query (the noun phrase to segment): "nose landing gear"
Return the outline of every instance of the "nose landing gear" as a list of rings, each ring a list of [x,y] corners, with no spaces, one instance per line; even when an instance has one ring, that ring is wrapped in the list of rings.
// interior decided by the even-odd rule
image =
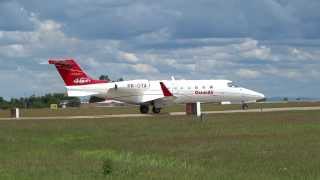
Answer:
[[[249,108],[248,104],[244,103],[243,102],[241,107],[243,111],[244,110],[245,110]]]

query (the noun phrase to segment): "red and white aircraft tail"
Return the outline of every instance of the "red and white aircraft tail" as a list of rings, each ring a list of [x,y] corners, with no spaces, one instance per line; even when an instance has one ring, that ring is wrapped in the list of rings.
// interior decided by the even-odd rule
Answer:
[[[105,80],[99,80],[93,79],[87,75],[73,59],[68,59],[60,60],[62,59],[57,60],[53,59],[49,59],[49,64],[54,64],[65,83],[66,86],[75,86],[92,84],[105,83],[109,82]]]

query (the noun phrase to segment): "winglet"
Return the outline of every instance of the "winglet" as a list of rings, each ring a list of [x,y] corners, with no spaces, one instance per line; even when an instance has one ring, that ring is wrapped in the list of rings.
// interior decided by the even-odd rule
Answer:
[[[160,85],[164,96],[166,97],[173,96],[173,95],[164,84],[163,82],[160,82]]]

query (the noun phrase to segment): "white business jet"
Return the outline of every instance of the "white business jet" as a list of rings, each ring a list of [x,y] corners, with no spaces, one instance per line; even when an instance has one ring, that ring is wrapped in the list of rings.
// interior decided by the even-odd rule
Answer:
[[[176,80],[173,78],[170,80],[147,80],[143,79],[115,82],[111,82],[104,80],[99,80],[93,79],[87,75],[73,59],[58,60],[49,60],[49,64],[54,64],[64,81],[68,96],[76,97],[87,96],[91,96],[98,100],[112,99],[132,104],[140,105],[140,112],[144,114],[149,112],[149,107],[152,107],[152,113],[160,113],[161,109],[166,106],[179,103],[179,104],[194,103],[198,102],[205,103],[213,102],[218,103],[224,102],[237,103],[241,103],[243,107],[247,107],[247,103],[256,102],[265,98],[265,96],[261,93],[238,86],[229,80]]]

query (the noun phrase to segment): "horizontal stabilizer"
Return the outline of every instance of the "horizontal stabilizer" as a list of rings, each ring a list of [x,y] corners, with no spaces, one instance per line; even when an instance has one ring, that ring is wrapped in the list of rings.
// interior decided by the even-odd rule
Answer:
[[[98,94],[96,92],[84,91],[71,90],[67,90],[67,92],[68,96],[73,97],[77,97],[90,96]]]

